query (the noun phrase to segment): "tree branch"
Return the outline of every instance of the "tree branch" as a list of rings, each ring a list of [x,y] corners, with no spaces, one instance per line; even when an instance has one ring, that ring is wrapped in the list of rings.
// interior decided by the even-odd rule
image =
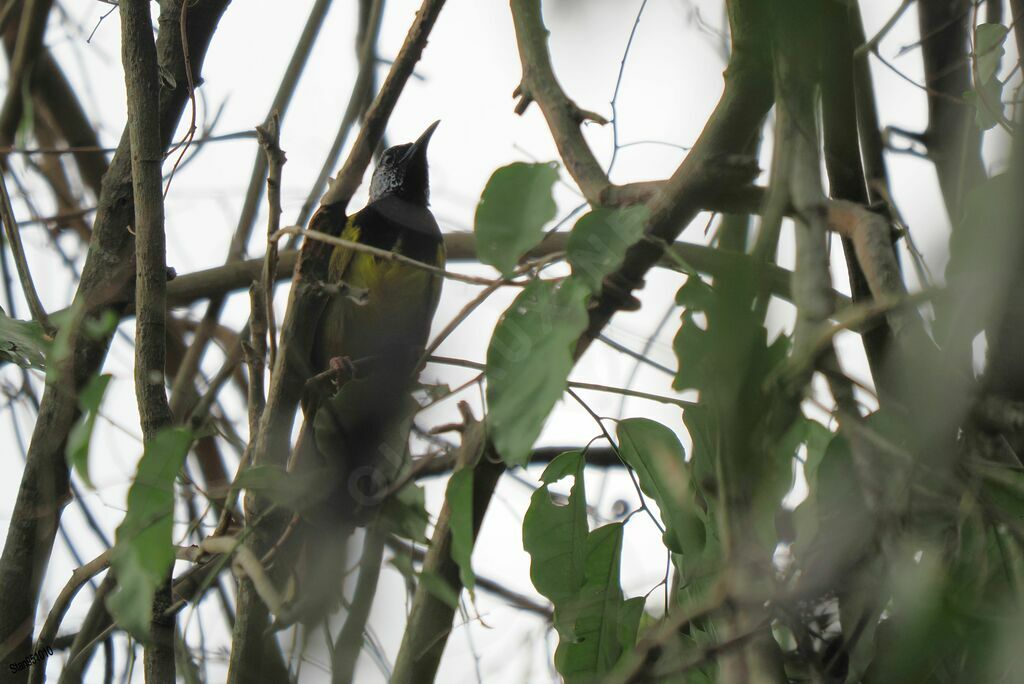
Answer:
[[[163,147],[160,140],[159,101],[160,92],[157,54],[152,31],[149,0],[121,0],[122,53],[127,97],[127,107],[133,189],[136,268],[135,289],[136,313],[135,358],[135,386],[144,443],[151,443],[160,430],[170,425],[172,418],[164,385],[166,361],[166,243],[162,186],[162,161]],[[165,584],[156,591],[150,632],[151,642],[145,646],[144,662],[146,682],[173,684],[175,680],[174,621],[165,619],[159,608],[170,603],[170,568]]]
[[[78,416],[77,391],[99,369],[110,343],[110,336],[98,339],[85,333],[85,321],[111,307],[120,314],[133,274],[133,242],[127,228],[133,221],[130,144],[126,130],[107,174],[94,223],[93,238],[76,296],[81,312],[69,325],[68,339],[69,357],[46,385],[0,562],[0,641],[0,660],[20,660],[27,656],[31,648],[31,632],[42,579],[51,552],[61,510],[68,500],[68,472],[65,457],[65,439]],[[157,46],[161,69],[173,78],[161,79],[160,126],[163,147],[167,145],[187,99],[179,24],[180,4],[169,1],[161,13],[161,27]],[[193,70],[198,73],[216,25],[229,0],[209,0],[192,8],[188,17],[188,39]]]

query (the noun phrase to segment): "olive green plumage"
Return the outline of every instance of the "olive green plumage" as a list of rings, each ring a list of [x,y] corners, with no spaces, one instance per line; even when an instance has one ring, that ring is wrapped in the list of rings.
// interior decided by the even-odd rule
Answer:
[[[365,301],[359,302],[345,295],[331,298],[319,320],[312,352],[314,371],[321,372],[344,358],[358,369],[359,380],[346,382],[337,395],[319,406],[313,423],[317,449],[328,465],[339,470],[345,481],[334,505],[346,514],[367,506],[367,501],[347,501],[380,488],[401,465],[408,428],[406,415],[417,363],[424,350],[441,289],[441,275],[403,262],[338,245],[332,252],[327,280],[367,291]],[[337,233],[337,227],[324,223],[345,220],[339,235],[345,240],[387,250],[442,269],[446,261],[442,233],[428,207],[429,187],[426,150],[436,122],[414,142],[389,148],[382,154],[371,181],[369,205],[346,220],[339,210],[325,206],[314,220],[314,228]]]
[[[320,473],[318,490],[304,502],[303,524],[294,542],[298,547],[298,594],[276,623],[279,628],[298,620],[310,625],[338,607],[338,588],[345,566],[345,543],[353,527],[368,524],[398,472],[406,465],[406,444],[416,403],[411,398],[419,358],[423,353],[443,282],[438,273],[340,245],[331,254],[327,280],[365,290],[365,299],[358,301],[341,292],[328,301],[316,327],[311,358],[313,375],[334,368],[356,368],[356,378],[346,378],[332,397],[313,392],[303,402],[305,422],[296,447],[295,469]],[[339,235],[345,240],[393,252],[442,269],[446,263],[442,233],[428,207],[429,191],[426,150],[436,122],[414,142],[389,148],[382,154],[372,179],[368,206],[348,218],[338,205],[324,205],[311,220],[311,229]]]

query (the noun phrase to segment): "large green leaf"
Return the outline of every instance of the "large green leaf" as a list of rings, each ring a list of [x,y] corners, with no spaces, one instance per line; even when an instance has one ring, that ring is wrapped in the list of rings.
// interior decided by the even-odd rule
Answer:
[[[489,433],[498,452],[508,466],[526,465],[531,448],[552,408],[565,390],[567,378],[573,366],[573,346],[586,327],[588,321],[585,301],[589,293],[586,287],[573,277],[557,283],[535,279],[523,290],[498,322],[488,347],[486,371]]]
[[[44,369],[53,341],[48,337],[40,324],[34,321],[23,321],[10,317],[0,308],[0,362],[11,362],[26,368]]]
[[[556,215],[557,207],[552,196],[552,188],[558,177],[557,163],[528,163],[518,162],[497,169],[487,183],[476,211],[474,228],[478,258],[484,263],[494,266],[506,276],[511,275],[520,258],[530,249],[538,244],[543,236],[542,227]]]
[[[574,226],[567,243],[567,259],[572,267],[574,276],[584,282],[592,292],[597,292],[601,287],[604,278],[615,271],[621,266],[627,249],[642,237],[648,212],[644,205],[616,209],[597,208],[584,215]]]
[[[175,557],[172,541],[175,478],[181,468],[192,440],[192,434],[184,428],[169,428],[159,432],[146,446],[136,476],[128,494],[126,514],[116,533],[116,540],[111,559],[111,565],[118,579],[118,590],[107,598],[107,606],[116,623],[140,641],[148,641],[154,596],[157,588],[165,582]]]
[[[523,522],[523,546],[531,558],[530,577],[537,591],[549,599],[554,606],[554,625],[561,635],[571,638],[576,596],[584,582],[584,568],[588,530],[585,489],[583,477],[584,458],[581,451],[570,451],[560,455],[549,464],[542,475],[543,486],[534,492]],[[566,476],[575,478],[566,505],[556,505],[552,499],[547,486]]]
[[[472,594],[475,585],[475,575],[472,569],[471,559],[474,542],[473,533],[473,467],[463,467],[454,472],[447,485],[445,499],[450,509],[450,527],[452,538],[451,556],[459,567],[461,583]]]
[[[612,523],[598,528],[588,535],[585,565],[585,580],[577,599],[578,607],[573,632],[576,640],[561,638],[555,654],[555,664],[567,683],[592,682],[609,672],[618,660],[623,650],[623,640],[628,640],[628,634],[620,634],[620,622],[632,623],[639,620],[635,604],[625,605],[619,581],[619,571],[623,533],[623,523]]]
[[[656,502],[665,526],[664,544],[673,552],[684,555],[699,554],[704,547],[705,539],[704,523],[693,500],[683,447],[674,433],[668,428],[654,421],[641,418],[621,420],[617,429],[620,453],[624,461],[636,471],[642,491]]]
[[[89,452],[91,437],[102,400],[112,375],[104,374],[93,377],[79,395],[79,407],[82,414],[73,427],[69,435],[66,447],[66,456],[70,465],[76,470],[83,481],[89,488],[93,488],[89,472]]]

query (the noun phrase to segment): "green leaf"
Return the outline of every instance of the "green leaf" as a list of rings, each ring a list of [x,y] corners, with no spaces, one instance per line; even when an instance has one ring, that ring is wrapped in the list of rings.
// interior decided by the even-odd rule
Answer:
[[[447,485],[445,498],[450,510],[450,527],[452,538],[451,558],[459,565],[460,578],[464,587],[472,594],[475,586],[475,575],[472,569],[471,559],[474,541],[473,536],[473,468],[465,467],[454,472]]]
[[[497,169],[487,183],[476,211],[474,227],[478,258],[482,262],[493,266],[506,276],[510,276],[521,257],[540,242],[544,225],[554,218],[557,207],[552,195],[552,188],[558,177],[557,163],[528,163],[518,162]]]
[[[450,584],[436,572],[428,571],[417,573],[413,567],[410,556],[400,553],[393,556],[389,562],[409,582],[419,581],[428,592],[441,601],[454,609],[458,609],[458,594]]]
[[[681,555],[699,554],[704,547],[705,539],[704,523],[692,498],[683,447],[673,431],[657,422],[641,418],[621,420],[617,429],[620,453],[624,461],[636,471],[642,491],[656,502],[665,526],[664,544],[671,550]]]
[[[382,529],[394,535],[420,543],[428,543],[426,530],[429,519],[425,506],[425,492],[422,486],[411,482],[385,500],[379,513],[378,522]]]
[[[531,448],[552,408],[565,390],[567,378],[573,366],[573,346],[588,324],[585,301],[589,290],[573,277],[556,284],[550,281],[535,280],[524,289],[498,322],[488,346],[486,371],[489,433],[497,450],[508,466],[526,465]]]
[[[82,414],[69,433],[66,449],[66,457],[69,463],[78,473],[87,487],[94,490],[89,473],[89,452],[91,437],[102,400],[112,375],[104,374],[93,377],[79,395],[78,402]]]
[[[588,528],[585,489],[583,477],[584,459],[581,451],[570,451],[560,455],[549,464],[541,478],[544,485],[534,492],[523,522],[523,546],[531,558],[530,577],[537,591],[549,599],[554,607],[554,625],[561,635],[571,637],[575,606],[574,600],[584,582],[584,569]],[[551,500],[548,485],[566,476],[571,476],[575,479],[566,505],[557,505]]]
[[[870,527],[863,522],[872,518],[860,490],[858,477],[854,466],[849,443],[842,434],[837,434],[831,441],[816,471],[808,474],[809,494],[794,513],[796,536],[792,551],[805,570],[815,576],[819,573],[833,573],[858,557],[873,534]]]
[[[1004,84],[997,79],[992,79],[978,87],[963,93],[964,100],[975,109],[975,123],[980,130],[985,131],[993,128],[1000,123],[1003,111],[1002,94]]]
[[[175,479],[182,466],[192,440],[192,434],[184,428],[169,428],[160,431],[146,446],[136,476],[128,494],[126,514],[116,533],[116,541],[111,557],[111,566],[118,578],[118,590],[107,598],[107,606],[116,623],[140,641],[148,642],[154,594],[157,588],[167,581],[167,575],[174,562],[175,552],[172,542]]]
[[[642,237],[648,213],[646,206],[639,205],[615,210],[602,208],[594,209],[579,219],[572,230],[567,243],[567,260],[572,265],[573,276],[586,284],[592,293],[599,291],[606,276],[614,272],[621,266],[627,249]]]
[[[979,84],[984,84],[990,81],[995,75],[998,70],[1001,59],[1005,53],[1003,45],[1009,32],[1008,27],[998,23],[984,23],[978,25],[975,30],[975,66]]]
[[[250,467],[242,471],[234,482],[233,487],[259,494],[282,508],[298,513],[307,511],[323,502],[333,489],[333,473],[328,473],[325,469],[298,473],[289,472],[279,466],[264,465]]]
[[[52,346],[52,341],[46,334],[41,325],[34,321],[23,321],[10,317],[0,308],[0,362],[11,362],[25,368],[44,369]]]
[[[848,582],[852,587],[848,590],[841,592],[838,597],[839,619],[846,644],[853,646],[848,650],[849,661],[846,683],[853,684],[863,681],[875,656],[875,636],[878,623],[887,599],[884,582],[885,574],[884,562],[876,556],[864,569],[856,573]]]
[[[619,581],[619,571],[623,533],[623,523],[612,523],[598,528],[588,535],[585,568],[585,581],[578,596],[578,609],[573,630],[575,641],[561,638],[555,654],[555,664],[567,683],[592,682],[609,672],[618,660],[622,652],[620,625],[624,611],[630,621],[640,619],[635,613],[635,604],[625,608]]]
[[[426,570],[421,572],[418,576],[421,583],[429,593],[447,605],[454,609],[458,609],[459,599],[458,592],[440,575],[433,571]]]
[[[638,596],[625,600],[619,611],[619,623],[618,632],[619,642],[623,652],[631,650],[635,647],[641,619],[644,615],[645,597]]]

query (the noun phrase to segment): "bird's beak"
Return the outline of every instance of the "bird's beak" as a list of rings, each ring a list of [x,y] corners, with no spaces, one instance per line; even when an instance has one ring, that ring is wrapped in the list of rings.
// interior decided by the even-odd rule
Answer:
[[[410,160],[420,156],[425,162],[427,146],[434,132],[440,123],[440,119],[432,123],[419,137],[412,145],[406,157]]]

